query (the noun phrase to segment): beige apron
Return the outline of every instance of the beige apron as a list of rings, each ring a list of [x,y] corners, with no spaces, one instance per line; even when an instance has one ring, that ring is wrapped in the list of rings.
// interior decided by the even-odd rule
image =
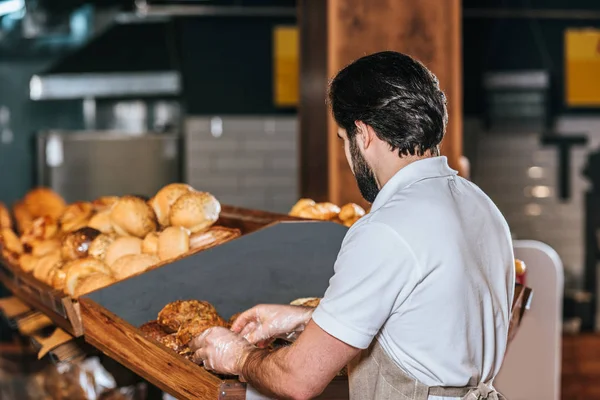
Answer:
[[[402,371],[385,352],[378,342],[374,339],[374,344],[369,348],[363,351],[348,365],[349,375],[350,400],[403,400],[427,400],[429,396],[452,397],[459,397],[466,400],[496,400],[505,399],[490,385],[482,383],[478,385],[463,387],[430,387],[419,382]]]

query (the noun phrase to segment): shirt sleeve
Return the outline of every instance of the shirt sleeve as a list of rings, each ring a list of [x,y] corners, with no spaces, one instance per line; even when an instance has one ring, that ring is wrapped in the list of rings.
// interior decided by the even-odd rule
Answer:
[[[390,315],[404,303],[419,281],[421,273],[414,254],[398,233],[384,223],[371,221],[366,222],[352,227],[345,238],[335,264],[334,275],[330,280],[328,289],[312,317],[313,321],[329,334],[354,347],[364,349],[368,347]]]

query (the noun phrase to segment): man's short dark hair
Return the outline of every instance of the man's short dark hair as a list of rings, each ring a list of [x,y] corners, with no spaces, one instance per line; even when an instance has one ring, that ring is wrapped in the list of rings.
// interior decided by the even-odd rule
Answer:
[[[400,155],[422,155],[429,150],[438,155],[438,147],[444,135],[447,122],[446,98],[440,88],[437,78],[421,63],[406,55],[391,51],[384,51],[360,58],[341,70],[330,84],[329,99],[334,117],[338,125],[346,130],[349,140],[354,140],[356,133],[355,121],[360,121],[372,127],[380,139],[389,143],[393,150],[398,149]]]

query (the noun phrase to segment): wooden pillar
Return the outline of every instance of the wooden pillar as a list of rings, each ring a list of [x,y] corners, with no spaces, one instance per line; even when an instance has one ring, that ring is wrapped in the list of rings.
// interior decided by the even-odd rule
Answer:
[[[300,140],[301,156],[301,195],[319,200],[328,200],[340,204],[352,201],[364,204],[346,161],[343,150],[336,136],[336,126],[325,103],[327,83],[345,65],[364,55],[385,50],[393,50],[409,54],[422,62],[437,75],[448,101],[449,121],[445,139],[442,144],[442,153],[448,157],[451,168],[460,169],[460,159],[462,155],[462,111],[461,0],[299,0],[299,18],[301,50]]]

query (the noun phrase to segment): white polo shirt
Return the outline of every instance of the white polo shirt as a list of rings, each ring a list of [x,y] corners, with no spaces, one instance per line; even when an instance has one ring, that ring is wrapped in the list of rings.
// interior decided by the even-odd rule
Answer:
[[[492,201],[474,184],[460,177],[448,166],[446,157],[435,157],[415,162],[400,170],[381,190],[372,206],[371,212],[350,228],[344,240],[335,265],[335,273],[321,303],[313,315],[313,320],[326,332],[352,346],[365,350],[375,337],[386,352],[403,371],[429,386],[466,386],[471,378],[488,383],[498,372],[505,354],[510,313],[515,281],[514,258],[510,233],[506,221]]]

